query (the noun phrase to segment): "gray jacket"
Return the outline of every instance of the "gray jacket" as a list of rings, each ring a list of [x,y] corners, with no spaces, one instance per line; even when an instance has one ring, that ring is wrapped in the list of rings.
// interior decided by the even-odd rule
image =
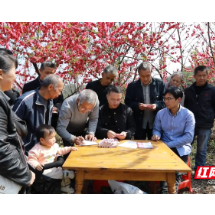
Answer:
[[[72,134],[79,132],[85,128],[89,120],[88,129],[88,133],[93,133],[94,135],[97,127],[99,111],[99,99],[97,102],[95,106],[92,110],[92,111],[85,113],[80,113],[78,110],[78,106],[77,102],[78,94],[76,95],[70,96],[69,98],[65,99],[63,103],[60,111],[59,116],[57,127],[57,131],[60,136],[64,139],[69,142],[73,141],[75,137],[76,136]]]

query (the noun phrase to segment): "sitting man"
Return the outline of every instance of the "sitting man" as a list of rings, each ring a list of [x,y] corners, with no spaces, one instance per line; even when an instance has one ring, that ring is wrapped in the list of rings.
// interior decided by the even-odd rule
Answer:
[[[82,144],[84,139],[83,136],[88,140],[95,141],[96,139],[94,135],[97,127],[99,110],[99,101],[97,96],[95,92],[88,89],[86,89],[79,93],[80,94],[73,95],[64,100],[60,111],[59,116],[57,127],[57,133],[61,136],[63,140],[64,146],[71,146],[75,144],[80,145]]]
[[[99,119],[97,128],[96,133],[97,138],[101,139],[106,138],[117,138],[121,140],[126,139],[132,139],[130,138],[134,135],[135,129],[135,123],[133,115],[133,112],[131,108],[121,103],[122,99],[122,92],[120,88],[116,86],[112,86],[108,88],[107,95],[107,99],[108,103],[100,107],[99,115]]]
[[[186,163],[187,163],[189,154],[190,154],[192,149],[191,144],[194,136],[195,122],[194,114],[192,112],[180,105],[180,102],[183,96],[183,92],[178,88],[174,87],[171,87],[166,90],[164,99],[166,107],[158,112],[156,116],[153,129],[153,133],[152,140],[156,141],[161,139],[172,151]],[[168,189],[167,182],[161,182],[161,193],[165,194],[168,193]],[[181,174],[176,172],[176,193],[181,180]]]
[[[28,129],[28,132],[25,138],[23,139],[26,151],[28,152],[37,142],[37,138],[35,132],[37,127],[42,124],[46,124],[51,125],[52,115],[53,103],[53,99],[58,97],[61,93],[63,89],[63,83],[60,77],[54,74],[48,76],[44,79],[40,88],[25,93],[17,99],[13,107],[13,111],[17,114],[18,117],[25,121]]]
[[[102,78],[98,80],[90,82],[86,85],[86,89],[91,89],[97,93],[100,104],[100,106],[105,105],[103,104],[107,103],[106,95],[107,93],[107,89],[118,75],[118,71],[114,66],[110,65],[106,67],[102,73]]]

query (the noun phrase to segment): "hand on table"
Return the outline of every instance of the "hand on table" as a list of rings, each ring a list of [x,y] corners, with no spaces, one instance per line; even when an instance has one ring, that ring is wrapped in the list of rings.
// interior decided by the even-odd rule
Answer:
[[[109,130],[107,134],[107,137],[110,139],[114,139],[116,137],[116,133],[110,130]]]
[[[156,141],[160,140],[160,137],[157,135],[153,135],[151,139],[151,140]]]
[[[127,134],[127,132],[123,132],[125,131],[122,132],[119,134],[114,135],[118,138],[118,139],[123,140],[126,138]]]
[[[79,137],[74,137],[76,138],[72,141],[77,145],[82,145],[84,140],[85,139],[81,136],[77,136]]]
[[[71,151],[78,151],[78,148],[74,147],[70,147]]]
[[[91,141],[97,141],[97,138],[93,135],[95,134],[87,134],[86,136],[85,134],[85,139]]]

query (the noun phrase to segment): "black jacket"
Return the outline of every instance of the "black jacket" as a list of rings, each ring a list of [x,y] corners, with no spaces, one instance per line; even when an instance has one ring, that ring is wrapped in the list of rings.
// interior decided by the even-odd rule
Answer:
[[[134,135],[135,131],[135,126],[136,128],[135,122],[133,116],[133,111],[127,106],[123,104],[120,104],[116,111],[114,115],[114,118],[116,130],[112,130],[117,133],[121,133],[123,131],[127,132],[126,140],[127,139],[131,139],[132,135]],[[110,110],[108,106],[108,104],[106,104],[100,107],[99,116],[96,133],[96,137],[99,139],[107,138],[107,133],[113,125],[110,119]]]
[[[197,100],[196,96],[195,87],[196,82],[189,87],[185,89],[185,107],[187,108],[194,113],[195,118],[196,122],[196,127],[203,128],[212,128],[213,126],[215,115],[215,88],[209,84],[207,83],[201,94],[199,96]]]
[[[18,135],[16,131],[15,123],[14,122],[14,115],[15,115],[10,108],[7,97],[5,95],[1,90],[0,92],[0,175],[22,186],[26,186],[27,187],[30,183],[31,177],[31,173],[28,167],[24,154],[22,147],[21,139]]]
[[[141,138],[143,118],[144,114],[144,110],[140,110],[139,108],[139,104],[141,103],[145,103],[144,101],[143,90],[142,88],[140,79],[138,80],[133,82],[129,84],[126,91],[125,104],[132,108],[136,125],[135,139],[139,139]],[[156,109],[153,114],[155,114],[160,110],[164,108],[165,108],[165,103],[164,105],[163,99],[165,91],[165,86],[162,80],[153,78],[150,84],[150,100],[151,104],[156,104]]]
[[[34,80],[25,84],[23,88],[22,94],[24,94],[26,92],[30,91],[35,90],[40,87],[42,83],[39,79],[39,77]],[[53,98],[53,102],[54,106],[58,108],[58,112],[59,112],[64,99],[63,96],[62,92],[61,95],[58,97],[54,99]]]
[[[113,85],[106,86],[102,86],[100,80],[101,79],[94,81],[90,82],[86,85],[86,89],[90,89],[96,92],[97,95],[99,100],[99,106],[101,106],[107,103],[107,99],[106,97],[107,91],[110,86],[111,86]]]

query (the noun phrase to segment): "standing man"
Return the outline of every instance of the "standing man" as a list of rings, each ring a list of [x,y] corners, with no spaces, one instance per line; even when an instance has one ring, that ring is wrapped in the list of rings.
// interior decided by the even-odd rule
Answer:
[[[158,79],[152,78],[151,74],[152,72],[150,63],[144,62],[139,65],[138,70],[139,75],[140,79],[136,81],[129,84],[126,93],[125,104],[132,108],[134,115],[136,126],[135,139],[144,140],[148,137],[148,140],[150,140],[152,136],[152,130],[155,117],[157,112],[165,107],[165,105],[163,101],[163,97],[165,92],[165,86],[162,80]]]
[[[197,167],[205,165],[207,150],[207,144],[211,133],[211,129],[213,126],[215,115],[215,88],[208,83],[208,70],[206,66],[199,66],[194,69],[194,77],[196,81],[189,87],[185,89],[185,107],[193,112],[196,120],[195,135],[197,138],[197,150],[195,158],[195,166],[194,170],[196,171]]]
[[[60,112],[57,127],[57,133],[61,136],[63,140],[64,146],[71,146],[75,144],[80,145],[82,144],[84,139],[94,141],[96,140],[95,133],[98,121],[99,107],[99,103],[98,98],[95,92],[89,89],[85,89],[78,94],[71,96],[64,100]]]
[[[23,94],[17,100],[13,107],[13,111],[17,114],[18,117],[25,121],[28,129],[28,132],[26,136],[23,140],[27,153],[37,142],[37,140],[35,132],[37,127],[42,124],[46,124],[51,125],[52,112],[53,106],[53,99],[58,97],[61,93],[63,89],[63,82],[59,76],[53,74],[45,77],[42,84],[40,88]]]
[[[114,66],[110,65],[106,67],[102,73],[102,78],[98,80],[91,82],[90,82],[86,85],[86,89],[91,89],[97,93],[100,105],[101,106],[108,102],[107,101],[106,95],[107,93],[107,89],[118,75],[118,71]]]
[[[122,93],[121,89],[117,86],[112,86],[108,88],[107,97],[108,103],[100,107],[98,124],[97,128],[96,133],[97,138],[101,139],[106,138],[111,138],[109,139],[117,138],[121,140],[127,139],[131,139],[135,132],[135,123],[133,115],[133,112],[131,108],[121,103],[122,99]]]
[[[44,79],[47,75],[54,74],[56,69],[55,63],[48,61],[42,63],[40,68],[39,71],[39,77],[38,77],[34,80],[25,84],[23,88],[22,94],[23,93],[33,90],[37,90],[36,89],[41,86]],[[52,125],[55,129],[57,125],[57,123],[58,117],[61,106],[63,102],[63,94],[61,93],[58,97],[53,100],[53,104],[52,121]]]
[[[192,149],[191,144],[194,136],[195,120],[193,113],[187,109],[180,105],[181,100],[183,97],[183,92],[179,88],[171,87],[166,90],[164,99],[166,107],[158,112],[156,116],[153,129],[153,133],[152,140],[154,141],[161,140],[179,157],[187,164],[189,153],[190,155]],[[168,189],[167,182],[161,182],[161,194],[168,194]],[[181,173],[176,173],[176,191],[177,193],[178,187],[182,180]]]

